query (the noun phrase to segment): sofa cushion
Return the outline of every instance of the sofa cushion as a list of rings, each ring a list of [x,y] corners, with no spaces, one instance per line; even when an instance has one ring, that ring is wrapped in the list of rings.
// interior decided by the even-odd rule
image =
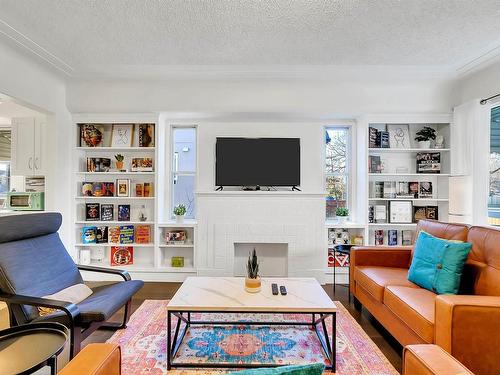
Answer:
[[[435,237],[425,231],[421,231],[416,242],[414,254],[408,275],[408,279],[418,285],[424,288],[439,294],[457,294],[460,286],[461,277],[465,262],[471,249],[472,244],[465,242],[451,241]]]
[[[356,266],[354,273],[354,278],[356,283],[358,284],[377,300],[381,303],[383,301],[384,289],[387,285],[397,285],[417,288],[417,286],[408,280],[408,268],[379,267]]]
[[[436,294],[422,288],[415,288],[400,286],[387,286],[384,295],[383,303],[388,308],[405,323],[409,325],[414,332],[424,340],[429,343],[434,343],[435,304]]]

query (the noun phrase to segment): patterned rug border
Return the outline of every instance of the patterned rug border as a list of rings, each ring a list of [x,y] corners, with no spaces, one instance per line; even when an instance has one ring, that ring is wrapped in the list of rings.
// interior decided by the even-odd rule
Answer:
[[[135,327],[140,329],[135,331],[128,329],[118,331],[106,342],[110,343],[119,344],[123,348],[129,341],[132,337],[138,334],[145,336],[148,325],[144,321],[140,321],[143,310],[153,309],[157,309],[159,304],[167,304],[170,300],[160,300],[146,299],[132,315],[128,324],[129,327]],[[365,340],[367,344],[379,358],[388,369],[391,370],[394,375],[399,375],[399,373],[384,355],[378,347],[340,301],[335,301],[339,311],[338,311],[342,316],[347,317],[350,323],[361,337]],[[189,374],[193,373],[200,374],[206,374],[225,373],[228,371],[215,369],[181,370],[174,370],[167,372],[174,374]],[[339,324],[339,319],[337,319],[337,323]]]

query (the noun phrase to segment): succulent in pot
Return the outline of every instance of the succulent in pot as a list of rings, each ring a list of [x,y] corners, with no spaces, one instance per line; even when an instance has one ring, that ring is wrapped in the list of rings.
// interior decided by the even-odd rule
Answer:
[[[121,154],[117,154],[115,155],[116,163],[116,168],[119,170],[123,170],[124,164],[124,156]]]
[[[259,274],[259,264],[258,259],[255,248],[254,248],[248,259],[246,269],[247,267],[247,276],[245,279],[245,291],[252,293],[258,293],[261,289],[261,280]]]
[[[176,217],[176,222],[178,223],[182,223],[184,219],[184,216],[187,210],[186,209],[185,205],[181,204],[178,205],[173,208],[173,212]]]
[[[336,215],[340,223],[345,223],[348,219],[349,215],[349,211],[347,208],[343,207],[337,207],[336,211]]]

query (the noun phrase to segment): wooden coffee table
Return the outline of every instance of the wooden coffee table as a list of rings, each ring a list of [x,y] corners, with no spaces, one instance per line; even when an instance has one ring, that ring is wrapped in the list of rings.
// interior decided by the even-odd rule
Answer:
[[[188,277],[176,293],[167,306],[167,369],[174,367],[247,368],[280,366],[280,364],[230,363],[180,363],[173,360],[183,340],[186,333],[191,325],[229,325],[240,324],[253,325],[308,326],[314,329],[331,364],[328,368],[336,372],[336,305],[328,296],[319,283],[313,278],[262,278],[262,292],[252,294],[244,291],[244,278],[228,277]],[[191,319],[191,313],[224,313],[279,314],[304,314],[311,315],[311,320],[306,322],[286,321],[282,322],[248,321],[227,321],[195,320]],[[288,292],[286,296],[280,295],[272,296],[271,283],[285,286]],[[330,335],[327,329],[325,319],[331,316],[333,320]],[[178,318],[173,336],[171,332],[173,315]]]

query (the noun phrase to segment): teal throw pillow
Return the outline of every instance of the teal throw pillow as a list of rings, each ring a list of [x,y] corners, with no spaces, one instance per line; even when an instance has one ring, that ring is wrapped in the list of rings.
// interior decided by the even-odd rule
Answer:
[[[465,263],[472,246],[471,243],[447,240],[435,237],[426,232],[421,231],[418,237],[415,245],[414,254],[410,267],[408,275],[408,280],[426,289],[438,294],[457,294],[459,289],[461,277]]]
[[[314,364],[299,365],[295,365],[275,367],[268,367],[252,369],[244,370],[235,372],[231,372],[231,374],[238,375],[279,375],[283,374],[290,375],[321,375],[325,369],[325,365],[321,363],[312,363]]]

